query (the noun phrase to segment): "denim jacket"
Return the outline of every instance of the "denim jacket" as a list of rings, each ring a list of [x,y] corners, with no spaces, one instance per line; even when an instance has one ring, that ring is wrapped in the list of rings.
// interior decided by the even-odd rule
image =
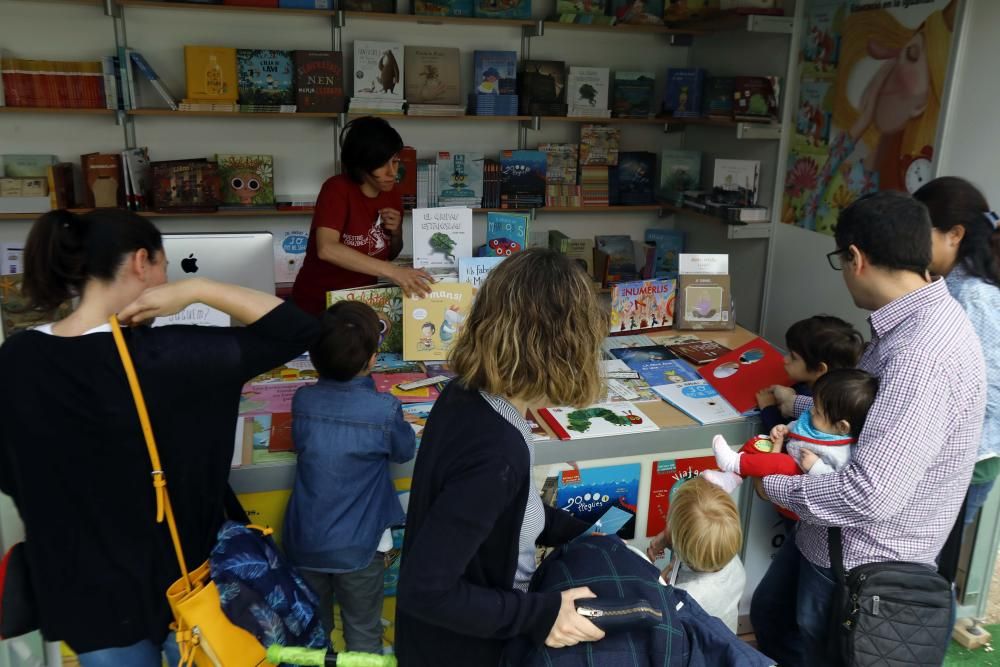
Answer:
[[[390,477],[389,462],[402,463],[414,458],[415,438],[412,428],[404,419],[400,402],[394,397],[376,392],[374,382],[370,377],[357,377],[345,382],[321,378],[317,384],[300,388],[293,397],[293,439],[298,458],[294,484],[284,523],[283,546],[292,564],[302,568],[336,573],[355,571],[369,566],[385,528],[403,523],[405,517]]]

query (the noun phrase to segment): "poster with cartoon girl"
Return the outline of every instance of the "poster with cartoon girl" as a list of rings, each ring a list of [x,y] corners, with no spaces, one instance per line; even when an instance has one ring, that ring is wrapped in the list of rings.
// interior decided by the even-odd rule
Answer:
[[[957,0],[934,0],[930,2],[884,9],[872,7],[879,3],[839,3],[844,9],[833,90],[833,110],[828,146],[794,150],[789,159],[781,221],[831,235],[840,210],[864,194],[880,190],[914,190],[930,179],[935,140],[949,60]],[[821,2],[827,12],[831,3]]]

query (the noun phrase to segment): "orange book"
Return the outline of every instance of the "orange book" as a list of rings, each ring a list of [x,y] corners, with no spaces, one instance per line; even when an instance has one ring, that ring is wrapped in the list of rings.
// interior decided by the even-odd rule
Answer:
[[[184,46],[187,94],[186,98],[197,102],[218,103],[237,103],[238,93],[236,53],[235,48],[199,46]]]
[[[123,175],[120,154],[110,154],[92,153],[81,156],[84,189],[83,196],[83,204],[85,208],[99,207],[124,207],[124,190]]]

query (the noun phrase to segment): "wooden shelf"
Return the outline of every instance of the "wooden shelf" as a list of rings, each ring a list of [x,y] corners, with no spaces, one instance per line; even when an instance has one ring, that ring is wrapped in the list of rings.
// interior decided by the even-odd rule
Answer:
[[[542,116],[538,117],[541,122],[560,122],[594,124],[625,124],[648,125],[666,125],[668,121],[673,122],[673,119],[669,119],[657,117],[641,117],[637,118],[615,117],[608,117],[562,116]],[[527,119],[531,119],[530,115]]]
[[[301,112],[288,113],[237,112],[192,111],[147,108],[126,111],[127,115],[138,116],[178,117],[203,117],[273,119],[336,119],[340,114],[336,113],[323,113]]]
[[[106,109],[83,108],[43,107],[20,107],[4,106],[0,108],[0,113],[16,113],[39,114],[64,114],[87,115],[113,115],[116,110]]]
[[[499,19],[472,17],[440,16],[374,12],[347,11],[343,13],[347,19],[398,22],[428,25],[465,25],[485,27],[517,27],[534,26],[537,22],[530,20]]]
[[[229,5],[176,2],[167,2],[156,0],[115,0],[116,4],[122,7],[150,8],[159,9],[187,9],[211,11],[232,11],[295,15],[324,16],[328,17],[337,14],[336,10],[279,8]]]
[[[565,23],[553,19],[549,19],[544,22],[545,29],[592,31],[607,33],[615,33],[623,35],[652,34],[697,35],[706,34],[707,30],[699,28],[677,27],[662,25],[652,25],[618,24],[614,25],[598,24]]]
[[[450,121],[454,120],[461,121],[481,122],[514,121],[528,121],[533,118],[529,116],[477,115],[468,114],[461,116],[433,116],[415,115],[368,112],[354,113],[349,112],[348,117],[354,118],[371,115],[381,117],[388,120],[397,119],[411,120],[438,121]]]
[[[538,208],[535,212],[576,213],[639,212],[658,212],[664,209],[664,206],[660,204],[652,204],[648,205],[619,205],[568,207],[550,206]]]

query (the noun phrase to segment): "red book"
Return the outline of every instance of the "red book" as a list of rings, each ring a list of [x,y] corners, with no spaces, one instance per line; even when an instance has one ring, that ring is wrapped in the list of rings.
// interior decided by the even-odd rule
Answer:
[[[417,156],[415,147],[405,146],[399,153],[400,159],[400,165],[397,178],[398,180],[398,189],[402,197],[405,209],[409,210],[415,207],[417,192]]]
[[[372,378],[375,382],[377,391],[389,394],[395,397],[403,403],[416,403],[431,402],[437,399],[439,392],[437,386],[431,385],[407,391],[400,389],[398,385],[404,383],[427,379],[427,373],[372,373]]]
[[[657,461],[653,461],[649,500],[649,507],[647,519],[647,537],[654,537],[664,530],[672,491],[683,481],[698,476],[702,471],[717,469],[716,462],[714,456],[695,457]]]
[[[273,413],[271,416],[271,430],[268,445],[268,451],[273,452],[279,452],[294,451],[294,446],[292,435],[292,413]]]
[[[723,396],[737,411],[744,413],[756,407],[756,391],[775,384],[788,386],[792,384],[784,368],[783,355],[760,337],[698,368],[697,372]]]
[[[296,72],[295,83],[297,112],[340,113],[345,111],[345,96],[343,74],[343,57],[340,51],[313,51],[297,50],[292,53]]]

